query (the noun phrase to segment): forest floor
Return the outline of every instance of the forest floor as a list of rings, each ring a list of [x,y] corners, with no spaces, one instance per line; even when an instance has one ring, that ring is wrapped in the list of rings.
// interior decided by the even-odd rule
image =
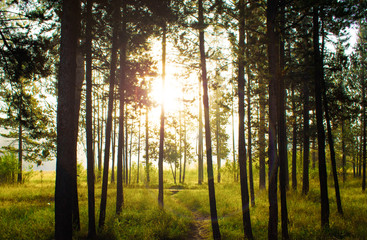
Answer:
[[[169,174],[165,175],[165,186],[164,205],[165,211],[159,210],[157,202],[157,186],[152,183],[148,189],[144,184],[137,184],[125,187],[124,192],[125,205],[121,214],[116,217],[115,212],[116,185],[109,184],[107,205],[106,224],[105,228],[98,230],[98,239],[109,239],[113,240],[128,239],[179,239],[183,240],[194,239],[203,240],[212,238],[208,192],[206,184],[199,185],[195,183],[196,175],[194,171],[191,182],[177,185],[169,182]],[[302,195],[300,190],[295,191],[291,190],[287,193],[288,221],[289,234],[291,239],[367,239],[367,195],[361,191],[361,179],[349,175],[346,182],[340,184],[340,189],[344,213],[343,217],[337,213],[334,189],[331,178],[328,178],[330,207],[330,228],[325,230],[320,227],[320,195],[317,172],[310,172],[310,191],[307,196]],[[54,188],[55,172],[45,173],[36,173],[25,183],[20,185],[16,184],[0,185],[0,239],[49,240],[54,238]],[[239,183],[234,183],[229,179],[215,186],[216,194],[218,217],[222,239],[243,239],[242,210]],[[267,191],[255,190],[255,206],[250,207],[252,228],[255,239],[267,239],[268,209]],[[85,180],[81,180],[79,184],[79,201],[81,225],[81,231],[76,233],[73,239],[86,239],[88,227],[88,215],[87,186]],[[96,222],[98,222],[101,187],[97,182],[96,187]],[[281,239],[281,229],[279,220],[278,231]],[[81,173],[81,179],[86,177]]]

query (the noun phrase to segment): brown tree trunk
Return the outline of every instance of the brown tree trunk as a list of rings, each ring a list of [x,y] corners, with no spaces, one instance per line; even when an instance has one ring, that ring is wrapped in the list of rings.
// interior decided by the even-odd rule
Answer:
[[[205,131],[206,152],[207,158],[207,168],[208,180],[209,198],[211,219],[213,235],[214,240],[221,239],[221,235],[220,233],[217,214],[215,193],[213,169],[212,156],[211,133],[210,128],[209,109],[208,90],[208,86],[206,68],[206,63],[204,33],[204,12],[202,4],[202,0],[198,0],[198,9],[199,35],[200,60],[201,66],[201,75],[203,87],[203,101],[204,109]]]
[[[277,117],[276,115],[277,111],[276,100],[276,85],[279,74],[279,34],[276,30],[276,18],[278,14],[278,0],[268,0],[267,5],[267,26],[268,48],[269,74],[270,74],[269,87],[269,146],[268,150],[269,160],[269,188],[268,192],[269,200],[269,212],[268,235],[268,239],[277,239],[278,213],[277,186],[278,164],[276,144],[276,121]]]
[[[241,195],[242,208],[242,212],[244,231],[244,236],[249,239],[253,239],[252,229],[251,224],[249,206],[249,198],[247,176],[246,162],[245,133],[245,108],[244,104],[245,92],[245,73],[244,75],[245,62],[245,4],[244,0],[240,0],[238,4],[239,10],[239,42],[238,65],[238,90],[239,112],[239,135],[238,146],[240,173]]]
[[[78,43],[78,39],[80,31],[80,2],[72,0],[64,0],[62,7],[61,40],[60,49],[60,62],[58,88],[57,126],[57,151],[55,201],[55,239],[58,240],[72,239],[72,210],[73,190],[72,186],[74,181],[76,181],[76,172],[74,169],[76,165],[74,156],[76,151],[74,141],[75,141],[74,134],[75,120],[75,95],[76,73],[76,54]]]
[[[164,108],[164,100],[162,96],[161,108],[160,125],[160,132],[159,153],[158,168],[159,182],[159,186],[158,201],[159,207],[163,209],[164,205],[163,198],[163,170],[164,148],[164,122],[165,118],[164,113],[165,115]],[[162,87],[163,93],[165,88],[166,62],[166,24],[165,22],[163,26],[162,41]]]
[[[321,196],[321,225],[324,229],[329,227],[329,204],[327,184],[327,177],[325,157],[325,135],[323,123],[322,97],[323,67],[323,61],[321,57],[319,46],[319,8],[316,6],[314,6],[313,11],[313,33],[314,55],[315,79],[315,90],[316,110],[317,132],[318,139],[319,169],[320,190]]]
[[[116,0],[112,1],[113,6],[112,15],[113,27],[112,42],[110,71],[109,84],[108,107],[107,118],[105,136],[105,150],[103,166],[102,189],[100,209],[99,228],[103,227],[105,222],[106,213],[107,197],[108,175],[109,166],[110,148],[111,135],[112,125],[112,115],[114,100],[114,91],[116,68],[117,59],[118,41],[118,26],[120,22],[120,6],[118,1]]]
[[[124,117],[125,97],[124,93],[125,89],[125,85],[126,71],[125,69],[126,65],[127,39],[126,26],[126,2],[125,0],[121,2],[122,8],[123,13],[122,20],[120,36],[121,43],[120,56],[120,68],[119,91],[119,100],[120,104],[119,109],[119,122],[118,145],[117,162],[116,191],[117,189],[116,196],[116,214],[119,214],[121,211],[124,203],[123,190],[123,159],[124,143],[125,145],[124,138],[124,121],[125,121]]]
[[[94,162],[93,139],[93,130],[92,117],[93,113],[92,102],[92,41],[93,21],[92,14],[93,0],[87,2],[87,12],[86,35],[86,87],[86,132],[87,154],[87,174],[88,196],[88,237],[93,240],[96,236],[95,215],[95,187]]]

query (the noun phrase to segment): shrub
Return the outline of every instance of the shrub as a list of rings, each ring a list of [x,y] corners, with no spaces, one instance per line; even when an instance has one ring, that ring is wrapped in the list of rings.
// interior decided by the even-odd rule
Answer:
[[[4,155],[0,156],[0,183],[14,183],[18,172],[18,160],[14,153],[5,153]]]

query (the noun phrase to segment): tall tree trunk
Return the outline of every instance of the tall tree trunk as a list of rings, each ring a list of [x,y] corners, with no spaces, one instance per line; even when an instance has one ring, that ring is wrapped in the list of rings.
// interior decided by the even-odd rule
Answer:
[[[313,33],[314,55],[315,79],[315,90],[316,110],[317,132],[318,139],[319,169],[320,190],[321,196],[321,226],[325,228],[329,227],[329,204],[327,184],[327,177],[325,157],[325,135],[323,123],[322,96],[323,68],[323,61],[321,57],[319,46],[319,8],[316,6],[314,6],[313,11]]]
[[[294,83],[292,83],[292,102],[293,122],[293,130],[292,139],[293,143],[292,150],[292,187],[295,191],[297,188],[297,121],[296,110],[294,92]]]
[[[239,112],[239,138],[238,145],[240,173],[241,195],[243,224],[244,228],[244,236],[249,239],[253,239],[252,229],[251,224],[249,206],[249,198],[247,176],[246,162],[245,133],[245,128],[244,130],[245,122],[245,108],[244,104],[245,90],[245,74],[244,72],[245,64],[245,5],[244,0],[240,0],[238,4],[239,10],[239,42],[238,65],[238,90]]]
[[[146,163],[146,181],[147,185],[148,185],[150,181],[149,170],[149,137],[149,109],[147,105],[146,110],[146,128],[145,145]]]
[[[159,182],[159,186],[158,201],[159,207],[163,208],[164,204],[163,199],[163,170],[164,148],[164,136],[165,138],[164,125],[165,116],[164,107],[164,98],[162,97],[161,107],[160,126],[160,132],[159,153],[158,168]],[[163,93],[165,88],[166,62],[166,27],[167,29],[166,23],[163,23],[162,42],[162,87]]]
[[[139,109],[139,116],[138,133],[138,148],[137,165],[137,184],[139,184],[140,170],[140,150],[141,146],[140,148],[141,138],[141,109]]]
[[[23,181],[22,176],[22,168],[23,145],[23,135],[22,122],[22,118],[19,112],[19,123],[18,140],[18,170],[17,181],[20,185]],[[20,113],[20,110],[19,111]]]
[[[202,111],[202,102],[203,104],[202,97],[202,78],[199,78],[199,130],[198,149],[198,184],[201,185],[203,181],[203,171],[204,167],[203,160],[203,130]]]
[[[216,152],[217,158],[218,173],[217,180],[219,184],[221,181],[221,164],[220,147],[220,138],[219,134],[220,124],[220,114],[219,103],[217,103],[216,106],[216,146],[217,144],[216,148],[217,154]],[[216,95],[218,96],[217,93]]]
[[[237,168],[236,159],[236,152],[235,139],[235,135],[234,118],[234,91],[232,86],[232,95],[233,93],[232,102],[232,107],[231,111],[232,121],[232,146],[233,162],[233,166],[234,182],[237,182],[238,180]]]
[[[278,162],[276,144],[276,115],[277,111],[276,100],[276,86],[279,75],[279,38],[276,25],[276,18],[278,14],[278,0],[268,0],[267,5],[267,26],[268,48],[268,55],[270,79],[269,84],[269,146],[268,150],[269,160],[269,188],[268,192],[269,200],[269,213],[268,234],[268,238],[276,240],[277,239],[278,211],[277,188]]]
[[[75,140],[74,136],[75,120],[75,95],[76,73],[76,54],[78,43],[78,39],[80,31],[80,2],[72,0],[64,0],[62,7],[61,40],[60,49],[60,62],[58,88],[57,126],[57,152],[56,175],[55,200],[55,239],[58,240],[72,239],[72,210],[73,190],[72,186],[74,181],[76,181],[76,175],[74,169],[76,165],[74,156],[76,151],[73,141]]]
[[[132,143],[133,129],[134,125],[133,127],[133,118],[131,121],[130,139],[129,155],[129,170],[130,168],[129,174],[128,183],[131,184],[131,180],[132,166]]]
[[[207,156],[207,167],[208,181],[209,197],[210,209],[213,237],[215,239],[221,239],[221,235],[220,233],[217,214],[215,193],[213,169],[212,156],[211,131],[210,130],[209,107],[208,92],[208,87],[206,67],[205,43],[204,38],[204,28],[205,30],[204,21],[204,11],[202,3],[202,0],[198,0],[198,8],[199,40],[200,57],[201,69],[201,75],[203,87],[203,101],[204,109],[205,131],[206,154]]]
[[[265,189],[266,187],[266,168],[265,159],[266,155],[265,148],[266,144],[265,139],[265,134],[266,130],[265,123],[265,110],[266,104],[265,95],[266,95],[264,79],[260,77],[259,80],[259,86],[260,90],[259,97],[259,188],[261,189]]]
[[[117,119],[116,121],[117,114],[116,112],[117,110],[117,104],[116,95],[114,92],[114,101],[115,101],[114,105],[115,105],[113,113],[114,114],[113,121],[112,139],[112,147],[111,145],[112,159],[111,176],[111,183],[115,183],[115,162],[116,138]]]
[[[129,169],[128,162],[128,106],[129,105],[125,104],[125,144],[124,161],[124,183],[127,184],[128,184]]]
[[[247,101],[248,107],[247,105],[248,125],[248,144],[249,174],[249,182],[250,190],[251,206],[255,206],[255,197],[253,179],[252,157],[252,128],[251,123],[252,125],[251,118],[251,85],[252,75],[250,72],[249,64],[246,64],[246,69],[248,78],[247,87]],[[249,52],[247,48],[246,53],[246,58],[249,59]],[[248,32],[246,35],[247,39],[247,42],[249,42],[249,36]]]
[[[182,112],[181,106],[180,104],[179,117],[179,183],[182,183],[182,115],[181,111]]]
[[[87,154],[87,174],[88,196],[88,238],[93,239],[96,237],[95,214],[95,190],[94,186],[95,182],[94,163],[93,139],[92,110],[93,112],[92,103],[92,41],[93,21],[92,14],[93,0],[87,2],[87,12],[86,35],[86,87],[86,132]]]
[[[279,177],[280,187],[281,209],[281,219],[282,235],[282,239],[289,239],[288,228],[288,214],[287,207],[286,192],[289,186],[288,167],[287,137],[286,120],[286,103],[285,82],[283,74],[285,65],[284,54],[284,35],[285,21],[284,17],[285,8],[285,4],[284,0],[280,0],[280,25],[281,33],[279,37],[279,55],[280,53],[279,62],[279,72],[277,86],[277,111],[278,129],[279,163]]]
[[[342,120],[341,125],[342,142],[342,163],[343,183],[345,183],[346,179],[346,160],[345,143],[345,131],[344,120]]]
[[[185,181],[186,168],[187,156],[187,135],[186,122],[186,118],[184,118],[184,155],[183,172],[183,176],[182,183],[186,182]]]
[[[108,177],[109,164],[110,152],[110,147],[112,124],[112,114],[114,102],[114,91],[116,68],[117,59],[118,41],[118,28],[120,21],[120,6],[118,0],[115,0],[112,2],[113,6],[112,15],[113,27],[112,42],[110,71],[109,84],[108,107],[107,118],[105,136],[105,150],[103,166],[102,189],[100,209],[99,227],[101,228],[104,226],[106,214],[107,197]]]
[[[310,137],[309,124],[309,94],[308,81],[304,79],[303,88],[304,105],[303,114],[303,122],[304,120],[303,129],[303,179],[302,194],[307,195],[309,191],[309,148],[310,144],[309,141]]]
[[[120,37],[121,42],[120,57],[120,68],[119,91],[119,100],[120,104],[119,109],[119,123],[118,144],[117,167],[116,200],[116,214],[120,214],[124,203],[123,190],[123,159],[124,143],[125,145],[124,138],[124,117],[125,97],[124,93],[125,89],[126,67],[127,38],[126,27],[126,0],[121,2],[122,6],[122,11],[123,11],[121,28]]]
[[[362,191],[365,192],[366,186],[366,159],[367,155],[366,150],[366,141],[367,143],[366,134],[366,127],[367,123],[366,112],[366,82],[364,74],[364,68],[362,67],[362,111],[363,135],[363,139],[362,158]]]

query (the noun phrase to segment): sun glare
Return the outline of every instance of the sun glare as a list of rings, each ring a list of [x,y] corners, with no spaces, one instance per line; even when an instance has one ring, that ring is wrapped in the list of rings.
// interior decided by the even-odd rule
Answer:
[[[159,104],[163,101],[164,103],[164,108],[166,113],[174,113],[178,111],[180,102],[179,99],[181,95],[181,89],[179,85],[179,81],[175,78],[176,69],[174,66],[168,65],[166,69],[166,71],[165,86],[163,90],[162,85],[162,81],[161,77],[158,77],[154,82],[152,88],[152,93],[151,93],[154,100]]]

